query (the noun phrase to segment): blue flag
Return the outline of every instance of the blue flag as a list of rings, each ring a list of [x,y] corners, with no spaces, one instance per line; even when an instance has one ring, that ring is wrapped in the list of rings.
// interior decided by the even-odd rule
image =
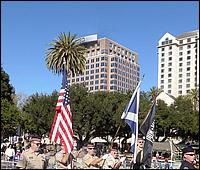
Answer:
[[[140,81],[135,90],[133,94],[129,103],[123,113],[121,117],[121,119],[124,119],[126,123],[130,126],[132,134],[131,141],[131,147],[130,151],[134,154],[134,158],[133,162],[135,163],[136,162],[137,148],[138,130],[138,117],[139,107],[140,91],[140,87],[141,81]]]

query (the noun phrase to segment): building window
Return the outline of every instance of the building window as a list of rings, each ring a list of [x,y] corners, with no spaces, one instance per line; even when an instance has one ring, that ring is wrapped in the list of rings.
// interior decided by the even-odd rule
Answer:
[[[89,65],[86,65],[86,69],[89,69]]]
[[[180,68],[182,65],[182,63],[179,63]]]
[[[182,44],[183,44],[183,40],[180,40],[179,43]]]
[[[183,77],[182,76],[182,74],[179,74],[179,78]]]
[[[182,83],[182,79],[178,79],[180,80],[177,82]]]
[[[168,79],[168,83],[171,83],[172,80],[170,79]]]
[[[183,49],[182,45],[180,48],[179,46],[179,50],[183,50]]]
[[[171,94],[171,90],[168,90],[168,94]]]
[[[90,85],[93,85],[94,83],[94,81],[90,81]]]
[[[164,58],[163,59],[162,57],[161,62],[164,62]]]
[[[189,77],[190,77],[190,73],[186,73],[186,76]]]
[[[95,84],[99,84],[99,80],[95,80]]]
[[[182,72],[182,68],[179,68],[179,72]]]
[[[172,57],[169,57],[169,61],[173,60],[172,59]]]
[[[169,52],[168,55],[172,55],[172,52]]]
[[[187,45],[187,49],[190,49],[191,47],[191,45]]]
[[[86,71],[86,75],[90,74],[89,73],[89,71]]]
[[[168,77],[171,77],[171,74],[168,74]]]
[[[89,76],[86,76],[86,80],[89,80]]]
[[[187,42],[191,42],[191,38],[189,38],[188,37]]]
[[[161,84],[164,84],[164,80],[161,80]]]
[[[186,88],[190,88],[190,84],[186,84]]]
[[[169,46],[169,50],[173,49],[172,48],[172,46]]]
[[[98,79],[99,77],[98,73],[96,76],[95,74],[95,78]]]
[[[161,67],[164,67],[164,64],[161,64]]]
[[[183,52],[179,52],[179,55],[183,55]]]
[[[94,74],[94,70],[92,70],[91,69],[90,74]]]
[[[182,85],[179,85],[178,88],[181,89],[182,87]]]
[[[191,53],[190,49],[188,52],[187,50],[187,54],[190,54]]]
[[[164,56],[164,53],[160,54],[163,56]]]
[[[96,62],[99,62],[99,58],[96,58]]]
[[[178,91],[178,94],[182,94],[182,91]]]
[[[187,77],[186,82],[190,82],[190,78],[188,78]]]
[[[183,60],[182,56],[180,59],[179,57],[179,61],[182,61]]]
[[[113,44],[110,42],[109,43],[109,46],[111,49]]]
[[[165,72],[164,71],[164,69],[161,69],[161,73]]]
[[[164,89],[164,85],[161,85],[160,88],[163,89]]]
[[[99,73],[99,69],[95,69],[97,70],[94,72]]]
[[[171,88],[171,84],[170,85],[169,83],[168,88]]]
[[[98,90],[98,86],[95,86],[95,90]]]
[[[160,49],[163,51],[166,49],[164,48]],[[163,54],[164,54],[164,53],[163,52]]]
[[[187,67],[187,71],[190,71],[190,67]]]
[[[96,63],[96,67],[99,67],[99,63]]]
[[[168,66],[172,66],[172,65],[171,61],[169,64],[168,62]]]
[[[168,72],[172,71],[172,68],[168,68]]]
[[[190,60],[191,58],[191,56],[187,56],[187,60]]]
[[[161,78],[164,78],[164,75],[161,75]]]

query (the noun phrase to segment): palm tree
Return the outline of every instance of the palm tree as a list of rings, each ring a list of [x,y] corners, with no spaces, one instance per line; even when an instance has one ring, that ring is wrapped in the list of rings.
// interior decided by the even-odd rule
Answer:
[[[76,37],[76,35],[71,35],[69,31],[68,35],[64,34],[66,33],[61,33],[58,37],[57,39],[50,43],[51,47],[47,51],[45,60],[48,68],[50,70],[54,73],[56,74],[60,74],[63,70],[63,68],[64,66],[68,74],[72,73],[73,75],[76,73],[83,73],[81,72],[85,69],[86,59],[85,52],[86,54],[87,49],[83,46],[78,43],[79,41]]]
[[[154,86],[151,88],[150,89],[150,95],[149,93],[151,100],[151,101],[155,101],[156,97],[162,92],[162,90]]]
[[[198,106],[199,100],[199,89],[195,88],[196,89],[191,89],[189,93],[188,93],[186,97],[191,100],[194,106],[194,109],[195,111],[199,109],[198,107],[200,106]]]

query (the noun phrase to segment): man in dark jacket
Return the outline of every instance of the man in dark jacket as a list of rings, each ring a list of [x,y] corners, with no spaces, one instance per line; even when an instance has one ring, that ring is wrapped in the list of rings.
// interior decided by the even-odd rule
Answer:
[[[191,146],[187,146],[187,147],[183,149],[182,155],[182,159],[183,159],[182,163],[180,167],[180,169],[195,169],[193,163],[195,159],[195,155],[194,150]]]

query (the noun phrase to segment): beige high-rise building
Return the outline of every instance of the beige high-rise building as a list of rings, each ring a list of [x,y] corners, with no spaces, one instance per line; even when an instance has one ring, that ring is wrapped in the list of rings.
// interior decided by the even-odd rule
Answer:
[[[87,58],[86,66],[85,70],[83,74],[77,74],[73,76],[71,75],[68,81],[70,86],[75,83],[84,83],[90,92],[103,91],[118,91],[127,92],[130,90],[132,91],[137,85],[140,79],[140,67],[138,63],[138,54],[135,52],[107,38],[103,38],[97,39],[97,34],[88,36],[79,39],[80,43],[86,46],[88,50],[87,49],[87,54],[86,58]]]
[[[186,95],[191,89],[199,88],[199,30],[194,30],[196,31],[187,32],[177,36],[173,36],[171,33],[167,33],[159,40],[157,48],[158,48],[158,88],[162,89],[166,93],[175,97],[182,95]]]

